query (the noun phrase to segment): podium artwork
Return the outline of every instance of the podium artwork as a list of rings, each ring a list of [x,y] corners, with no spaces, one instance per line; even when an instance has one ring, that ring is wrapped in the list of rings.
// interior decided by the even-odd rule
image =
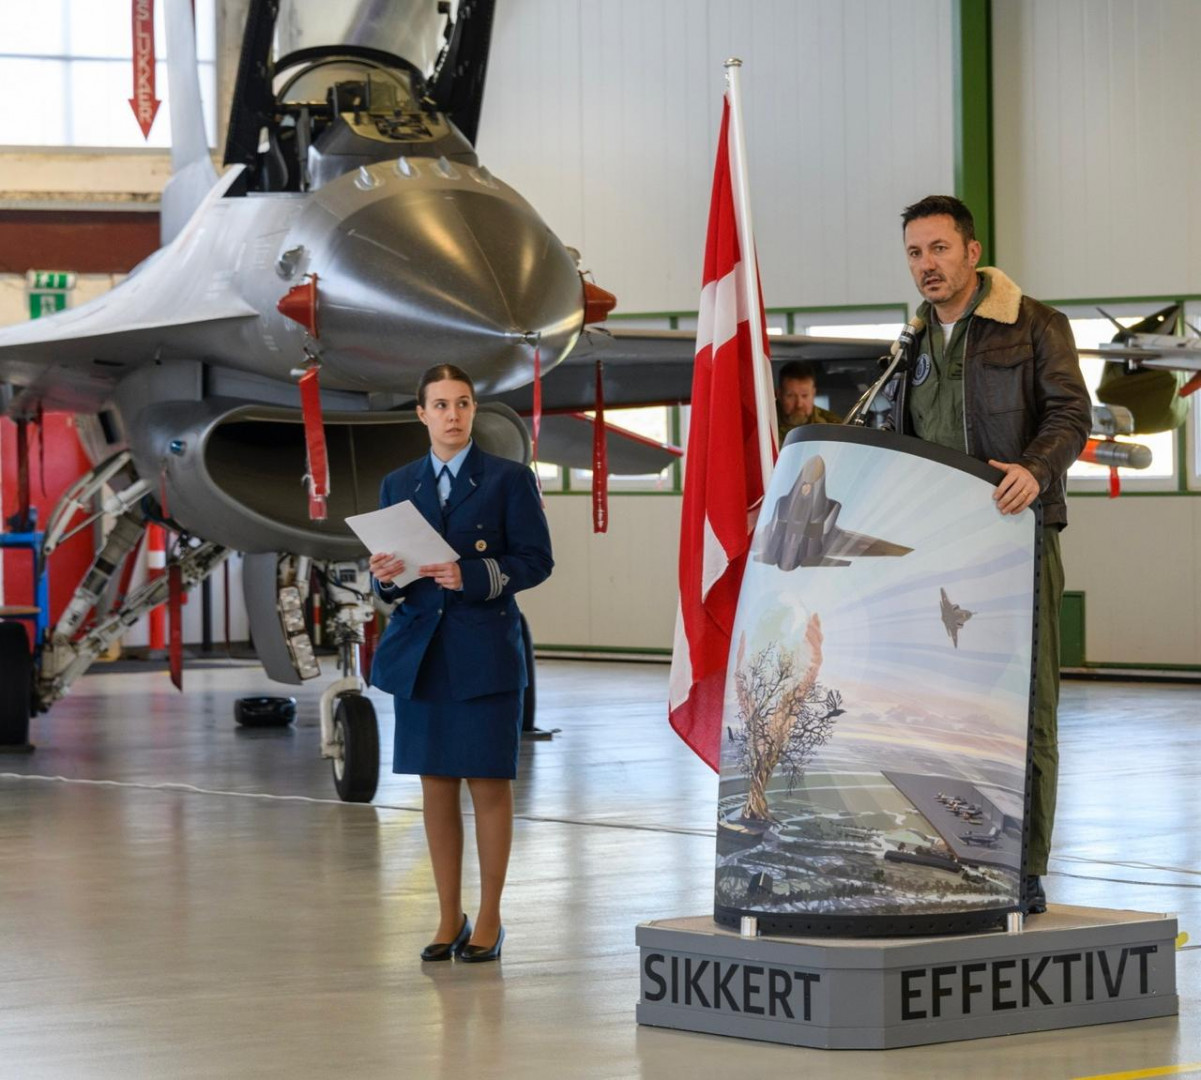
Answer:
[[[1021,895],[1034,658],[1039,530],[1035,513],[1001,516],[992,501],[994,471],[971,459],[913,439],[857,428],[815,425],[794,431],[782,451],[757,526],[743,580],[727,678],[718,805],[715,919],[729,926],[752,914],[764,933],[886,935],[961,932],[1003,925]]]
[[[1175,917],[1054,905],[1023,924],[1021,914],[1041,530],[1037,511],[1003,517],[992,502],[996,472],[966,456],[899,435],[856,427],[822,425],[793,431],[781,452],[758,520],[739,598],[724,700],[713,913],[643,923],[635,933],[641,956],[640,1024],[813,1047],[886,1048],[1171,1015],[1179,1009],[1175,979]]]

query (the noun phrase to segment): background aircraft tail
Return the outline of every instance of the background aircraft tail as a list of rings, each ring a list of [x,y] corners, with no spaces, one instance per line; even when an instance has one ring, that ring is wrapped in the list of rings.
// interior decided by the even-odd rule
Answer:
[[[161,244],[167,244],[180,232],[216,181],[217,177],[209,152],[201,102],[193,16],[190,0],[164,0],[168,62],[169,102],[172,133],[172,176],[163,190],[161,205]]]

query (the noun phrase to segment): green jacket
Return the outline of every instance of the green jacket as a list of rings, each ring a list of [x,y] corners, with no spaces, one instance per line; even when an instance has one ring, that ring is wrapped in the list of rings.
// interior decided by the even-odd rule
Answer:
[[[1019,462],[1039,481],[1044,525],[1067,525],[1064,475],[1083,450],[1091,429],[1091,401],[1080,371],[1076,348],[1068,319],[1061,313],[1021,293],[1020,287],[995,267],[979,269],[989,280],[989,291],[976,308],[967,331],[964,364],[964,423],[967,452],[981,461]],[[893,390],[892,426],[896,430],[907,431],[906,393],[911,373],[906,373]],[[917,310],[925,318],[929,313],[928,303]]]
[[[805,426],[809,424],[842,424],[842,416],[831,411],[815,405],[809,419],[798,423],[791,423],[777,405],[777,414],[780,442],[782,443],[787,434],[795,428]]]

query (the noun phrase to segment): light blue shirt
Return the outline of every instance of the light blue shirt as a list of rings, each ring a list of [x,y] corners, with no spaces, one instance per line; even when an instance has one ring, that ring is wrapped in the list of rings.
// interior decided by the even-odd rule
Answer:
[[[447,463],[438,458],[431,448],[430,455],[431,464],[437,479],[437,483],[441,506],[445,506],[450,494],[453,478],[457,478],[458,473],[473,444],[473,440],[469,440],[468,444]],[[444,467],[450,471],[445,475],[442,471]]]

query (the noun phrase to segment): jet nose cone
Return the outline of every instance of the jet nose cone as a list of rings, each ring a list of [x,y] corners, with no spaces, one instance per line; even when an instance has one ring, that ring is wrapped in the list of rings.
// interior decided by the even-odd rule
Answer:
[[[414,390],[417,374],[435,363],[455,363],[471,373],[482,393],[502,391],[529,382],[533,374],[530,341],[539,336],[543,368],[556,364],[574,343],[583,323],[584,293],[574,259],[532,209],[507,189],[473,191],[458,187],[402,189],[347,214],[327,255],[330,265],[321,269],[321,326],[327,361],[372,389]]]

